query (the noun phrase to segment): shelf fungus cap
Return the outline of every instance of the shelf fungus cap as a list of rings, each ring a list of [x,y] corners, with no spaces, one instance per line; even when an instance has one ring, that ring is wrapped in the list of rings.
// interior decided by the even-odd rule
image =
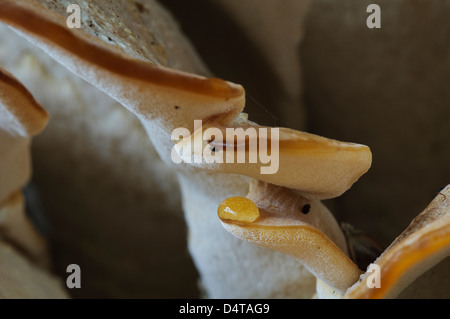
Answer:
[[[48,122],[48,114],[35,100],[30,93],[15,77],[5,70],[0,68],[0,129],[10,135],[24,138],[31,137],[41,132]]]
[[[330,213],[320,201],[306,199],[298,195],[293,190],[261,182],[255,181],[251,185],[250,191],[245,200],[240,197],[232,197],[227,199],[219,206],[218,215],[225,229],[240,239],[271,249],[288,254],[296,258],[313,274],[341,293],[357,281],[361,272],[346,254],[346,246],[345,239],[336,222]]]
[[[154,121],[159,128],[169,134],[176,128],[181,127],[192,129],[194,120],[218,116],[225,125],[239,115],[244,106],[244,89],[239,85],[216,78],[203,76],[193,73],[199,71],[207,73],[200,61],[189,67],[193,70],[179,70],[172,67],[169,60],[189,60],[186,55],[192,60],[197,61],[185,39],[170,37],[164,27],[164,23],[152,25],[151,18],[136,18],[136,8],[134,3],[130,1],[99,2],[94,5],[87,1],[77,2],[87,19],[82,20],[81,28],[69,29],[66,24],[67,15],[66,8],[70,1],[62,1],[53,5],[44,0],[18,1],[5,0],[0,3],[0,20],[47,53],[61,64],[126,107],[144,121]],[[165,46],[171,46],[170,41],[177,41],[177,47],[183,47],[174,52],[165,50]],[[166,44],[159,43],[160,39],[155,36],[155,32],[168,39]],[[159,8],[154,7],[142,14],[150,14]],[[101,12],[117,12],[118,15],[105,15]],[[91,26],[97,26],[99,30],[92,30]]]
[[[349,289],[343,297],[348,298],[361,298],[366,299],[402,297],[402,293],[408,292],[408,297],[437,298],[448,298],[448,290],[438,288],[449,275],[450,237],[450,184],[440,192],[421,214],[416,217],[407,228],[383,253],[374,263],[379,267],[379,283],[378,287],[371,283],[373,271],[367,271],[356,284]],[[435,284],[420,283],[420,277],[431,269],[435,270],[428,273],[429,277],[425,277],[430,283],[433,279]],[[441,263],[445,263],[443,267],[433,269]],[[446,296],[441,294],[447,292]]]
[[[186,161],[197,167],[223,173],[244,175],[262,181],[276,185],[294,189],[302,196],[309,199],[327,199],[339,196],[349,189],[371,166],[372,155],[368,146],[358,144],[342,142],[315,135],[286,128],[276,128],[260,126],[241,117],[226,127],[221,127],[219,123],[210,120],[199,127],[190,135],[177,142],[175,148],[180,156]]]

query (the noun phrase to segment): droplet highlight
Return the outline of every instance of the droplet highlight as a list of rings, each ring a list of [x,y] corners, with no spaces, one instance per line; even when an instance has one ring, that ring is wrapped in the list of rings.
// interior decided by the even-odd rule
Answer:
[[[225,200],[219,205],[218,212],[219,218],[223,220],[230,220],[244,222],[253,222],[257,220],[259,216],[259,210],[255,203],[249,199],[245,197],[235,196],[237,197],[231,197]]]

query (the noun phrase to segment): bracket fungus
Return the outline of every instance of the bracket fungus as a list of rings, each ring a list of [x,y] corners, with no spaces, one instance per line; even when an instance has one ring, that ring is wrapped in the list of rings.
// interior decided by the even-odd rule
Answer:
[[[335,218],[320,200],[339,196],[349,189],[371,166],[371,151],[367,146],[341,142],[286,128],[279,128],[279,169],[273,174],[262,174],[260,170],[264,163],[201,163],[174,165],[170,155],[175,143],[170,138],[172,131],[182,126],[192,132],[192,138],[183,139],[176,145],[190,147],[198,134],[203,135],[204,130],[195,131],[194,120],[201,120],[206,124],[205,129],[216,127],[226,136],[226,128],[262,128],[242,115],[245,104],[245,91],[243,86],[215,78],[210,78],[164,65],[167,61],[139,43],[132,30],[114,35],[120,45],[114,46],[106,41],[107,34],[89,32],[83,28],[70,30],[65,27],[65,1],[59,1],[51,6],[46,1],[28,0],[15,1],[5,0],[0,3],[0,20],[75,74],[116,100],[138,117],[161,158],[177,172],[187,224],[189,228],[189,249],[198,269],[205,289],[210,297],[311,297],[309,282],[317,277],[317,297],[395,297],[410,283],[449,254],[448,214],[449,210],[448,201],[437,198],[379,258],[376,262],[382,269],[382,290],[367,290],[363,283],[366,277],[358,281],[363,272],[348,255],[346,238]],[[45,124],[46,119],[41,110],[20,102],[14,108],[8,107],[1,109],[6,115],[0,118],[0,128],[14,130],[25,139],[8,142],[13,138],[6,134],[1,143],[26,154],[30,135],[37,133]],[[25,161],[21,170],[11,170],[5,179],[8,192],[22,187],[28,177]],[[10,90],[2,99],[30,100],[28,95]],[[125,0],[114,4],[101,2],[107,12],[126,7]],[[24,109],[39,114],[23,118],[23,113],[12,111]],[[263,290],[251,284],[264,277]],[[290,271],[274,271],[277,262]],[[225,262],[239,270],[230,275]],[[136,33],[145,28],[130,22]],[[222,148],[236,148],[236,144],[227,142]],[[450,198],[448,186],[441,194]],[[0,198],[4,194],[5,198],[10,194],[0,188]],[[103,18],[95,11],[94,20]],[[6,158],[7,163],[17,163]],[[246,150],[246,156],[251,156],[250,151]],[[217,210],[221,223],[217,222]]]

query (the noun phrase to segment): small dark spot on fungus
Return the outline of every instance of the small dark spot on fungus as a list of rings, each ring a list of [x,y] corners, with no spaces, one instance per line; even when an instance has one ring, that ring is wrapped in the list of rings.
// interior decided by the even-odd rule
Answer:
[[[442,201],[446,201],[447,198],[446,195],[445,195],[442,193],[441,192],[444,188],[445,187],[441,187],[438,191],[438,194],[444,197]]]
[[[139,12],[141,13],[145,11],[145,9],[142,3],[138,2],[135,2],[135,4]]]
[[[216,148],[214,146],[212,149],[212,152],[216,152]]]
[[[307,214],[309,213],[311,208],[310,204],[307,204],[303,206],[301,212],[302,210],[302,213],[306,215]]]
[[[175,109],[179,109],[181,107],[178,106],[174,106]]]

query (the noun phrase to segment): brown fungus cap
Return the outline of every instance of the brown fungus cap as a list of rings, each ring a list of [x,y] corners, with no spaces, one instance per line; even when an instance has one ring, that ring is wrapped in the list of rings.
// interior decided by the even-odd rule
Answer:
[[[201,131],[197,130],[190,136],[180,141],[177,146],[180,150],[184,148],[194,149],[196,140],[203,140],[202,151],[205,158],[209,155],[203,151],[207,147],[216,149],[212,156],[217,156],[219,149],[225,152],[218,155],[223,159],[223,163],[195,163],[193,154],[190,161],[193,165],[218,172],[245,175],[269,183],[298,190],[302,197],[313,199],[326,199],[339,196],[347,190],[371,167],[371,152],[367,146],[358,144],[342,142],[307,133],[285,128],[273,128],[263,127],[243,119],[238,119],[229,126],[221,127],[217,121],[211,120],[205,123]],[[242,128],[246,134],[252,129],[256,134],[246,136],[244,150],[246,161],[239,164],[236,151],[233,162],[227,162],[225,153],[230,149],[237,150],[243,139],[228,143],[226,141],[228,137],[226,132],[228,128]],[[209,142],[205,135],[209,127],[220,128],[224,142],[220,143],[213,141]],[[270,153],[271,159],[269,163],[264,162],[260,156],[261,148],[261,140],[265,140],[263,154]],[[274,140],[271,135],[272,129],[277,129],[277,135]],[[271,173],[264,173],[263,169],[272,169]],[[265,130],[264,137],[261,137],[260,129]],[[252,157],[257,160],[253,163],[248,160]],[[276,143],[277,147],[271,150],[273,143]],[[250,148],[250,144],[257,147]]]
[[[0,68],[0,127],[9,134],[19,136],[24,138],[33,136],[41,132],[48,122],[48,114],[35,100],[26,88],[12,75],[8,72]]]

